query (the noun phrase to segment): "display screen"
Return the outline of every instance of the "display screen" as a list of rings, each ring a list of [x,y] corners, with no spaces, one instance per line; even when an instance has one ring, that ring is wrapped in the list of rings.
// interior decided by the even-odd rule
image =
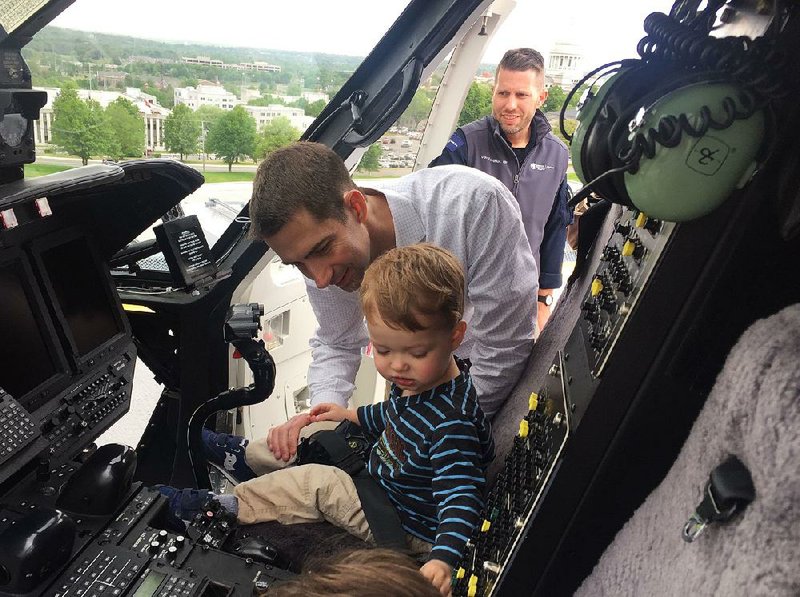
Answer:
[[[43,316],[36,307],[36,303],[31,291],[32,282],[28,280],[27,289],[25,271],[20,261],[13,261],[9,263],[0,263],[0,386],[21,402],[23,397],[59,372],[46,341],[46,329],[43,329]]]
[[[156,592],[158,588],[166,576],[165,574],[152,570],[147,571],[147,575],[136,591],[133,597],[152,597]]]
[[[117,307],[109,294],[109,283],[93,257],[86,238],[78,238],[47,249],[40,255],[54,293],[79,356],[85,356],[124,330],[117,315]]]

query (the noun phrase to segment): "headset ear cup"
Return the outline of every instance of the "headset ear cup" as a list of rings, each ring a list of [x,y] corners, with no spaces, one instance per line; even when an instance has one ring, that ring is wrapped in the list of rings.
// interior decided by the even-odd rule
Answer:
[[[618,157],[619,151],[627,139],[627,124],[633,117],[639,105],[639,98],[651,91],[658,82],[663,80],[663,75],[644,63],[638,63],[618,75],[614,80],[607,83],[612,85],[603,98],[603,105],[598,109],[585,138],[584,146],[581,151],[583,169],[588,181],[592,180],[608,171],[623,165]],[[614,174],[595,184],[594,191],[597,195],[632,207],[621,174]]]
[[[587,136],[583,153],[584,162],[583,167],[588,180],[592,180],[613,168],[614,155],[610,148],[609,135],[618,119],[617,109],[613,102],[606,102],[598,113],[591,130]],[[593,190],[599,196],[609,198],[615,202],[621,203],[632,206],[630,202],[623,200],[610,183],[610,179],[606,178],[595,184]]]
[[[752,94],[737,84],[706,73],[683,78],[667,92],[662,92],[653,103],[648,103],[637,134],[642,135],[651,130],[657,130],[653,156],[640,158],[637,172],[623,174],[628,194],[637,208],[658,219],[680,222],[697,218],[711,212],[748,181],[763,156],[761,151],[769,123],[768,111],[758,108]],[[685,115],[685,123],[678,124],[679,115]],[[672,129],[664,129],[663,123],[672,123]],[[691,135],[684,127],[692,128]],[[701,118],[701,109],[706,115]]]

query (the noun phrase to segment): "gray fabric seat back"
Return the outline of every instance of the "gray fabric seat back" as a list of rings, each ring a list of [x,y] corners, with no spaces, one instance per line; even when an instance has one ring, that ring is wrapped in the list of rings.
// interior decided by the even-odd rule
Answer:
[[[583,597],[641,595],[800,596],[800,305],[793,305],[766,319],[754,322],[731,351],[708,399],[678,457],[665,479],[649,496],[615,538],[576,594]],[[750,469],[757,496],[742,514],[725,524],[709,526],[692,544],[683,541],[680,531],[699,503],[710,472],[731,454],[735,455]]]

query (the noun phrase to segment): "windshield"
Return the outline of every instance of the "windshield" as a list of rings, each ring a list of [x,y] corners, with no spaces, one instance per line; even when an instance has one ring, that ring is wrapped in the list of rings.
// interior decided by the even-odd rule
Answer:
[[[302,0],[290,3],[237,2],[234,10],[220,10],[217,4],[184,0],[165,3],[148,0],[114,2],[112,11],[104,0],[77,0],[22,49],[36,87],[48,92],[48,100],[35,127],[38,163],[26,168],[26,177],[101,160],[124,160],[144,157],[177,159],[202,172],[207,183],[182,202],[184,213],[197,215],[212,247],[249,199],[257,164],[270,152],[299,138],[406,8],[407,0],[329,2]],[[437,124],[427,122],[448,66],[449,55],[421,83],[404,114],[363,154],[354,175],[358,182],[399,176],[428,165],[433,153],[440,151],[455,126],[490,113],[494,70],[505,49],[535,44],[547,58],[552,111],[581,74],[604,61],[632,55],[641,33],[641,18],[650,11],[670,9],[667,1],[592,3],[574,0],[556,6],[520,1],[511,16],[501,21],[470,75],[469,88],[452,90],[460,98],[450,111],[461,116],[439,125],[439,136],[424,158],[418,157],[424,138]],[[78,145],[58,122],[77,122],[67,113],[68,103],[56,100],[64,91],[92,108],[85,112],[85,131],[105,130]],[[3,27],[13,29],[47,2],[11,2],[4,2],[0,17]],[[605,22],[627,33],[601,43],[600,26]],[[484,16],[497,17],[490,9]],[[141,238],[153,237],[149,230]]]

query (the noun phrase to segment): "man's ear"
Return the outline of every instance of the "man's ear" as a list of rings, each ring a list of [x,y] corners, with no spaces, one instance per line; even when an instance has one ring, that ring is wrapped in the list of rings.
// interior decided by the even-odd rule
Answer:
[[[546,101],[549,94],[548,90],[543,88],[539,94],[539,103],[537,107],[537,108],[541,108],[541,107]]]
[[[344,193],[343,199],[345,208],[347,210],[351,210],[358,223],[363,223],[366,221],[368,209],[366,199],[363,193],[358,189],[350,189]]]
[[[465,334],[466,330],[466,323],[463,319],[456,324],[451,335],[451,350],[454,351],[460,346],[464,339]]]

